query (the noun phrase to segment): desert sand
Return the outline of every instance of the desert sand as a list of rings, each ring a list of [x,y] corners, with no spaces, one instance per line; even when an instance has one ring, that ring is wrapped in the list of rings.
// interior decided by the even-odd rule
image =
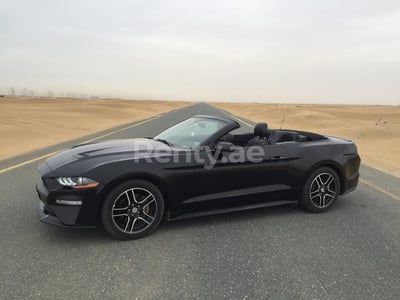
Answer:
[[[267,122],[271,128],[280,128],[282,123],[282,128],[291,129],[297,129],[352,139],[357,145],[362,161],[362,163],[400,177],[400,106],[322,105],[280,104],[216,103],[214,105],[235,115],[244,117],[255,122]]]
[[[31,151],[77,138],[92,133],[107,129],[137,120],[143,119],[191,104],[190,102],[151,101],[139,100],[116,100],[49,98],[19,97],[0,97],[0,160],[19,155]],[[255,122],[267,122],[271,128],[299,129],[348,138],[354,140],[358,147],[363,163],[400,177],[400,106],[315,105],[291,104],[260,104],[238,103],[211,103],[214,105],[235,115],[244,117]]]
[[[137,120],[143,119],[191,104],[189,102],[113,100],[52,98],[17,97],[0,97],[0,104],[0,160],[19,155],[31,151],[77,138],[83,136]]]

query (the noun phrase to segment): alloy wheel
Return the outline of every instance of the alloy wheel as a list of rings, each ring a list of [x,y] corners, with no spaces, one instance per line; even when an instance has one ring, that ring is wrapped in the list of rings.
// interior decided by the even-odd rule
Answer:
[[[315,207],[320,208],[324,208],[329,206],[335,199],[337,192],[337,184],[334,177],[328,173],[321,173],[316,176],[313,180],[310,186],[309,196],[312,203]]]
[[[114,225],[121,231],[128,234],[136,234],[144,231],[151,226],[156,218],[158,208],[156,199],[152,193],[146,189],[142,188],[131,188],[121,193],[114,201],[111,214]]]

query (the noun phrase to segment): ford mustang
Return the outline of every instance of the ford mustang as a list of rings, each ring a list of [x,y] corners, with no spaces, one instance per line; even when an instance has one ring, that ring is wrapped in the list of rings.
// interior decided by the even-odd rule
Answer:
[[[332,206],[339,196],[355,189],[358,183],[360,160],[356,145],[350,140],[303,131],[270,129],[266,123],[258,123],[250,133],[238,133],[239,123],[229,118],[200,115],[185,120],[165,130],[153,137],[102,141],[78,145],[63,151],[48,159],[39,168],[41,179],[35,187],[40,199],[41,221],[64,227],[95,227],[100,225],[116,239],[135,239],[143,237],[155,230],[161,221],[270,206],[297,204],[306,210],[315,213],[325,212]]]

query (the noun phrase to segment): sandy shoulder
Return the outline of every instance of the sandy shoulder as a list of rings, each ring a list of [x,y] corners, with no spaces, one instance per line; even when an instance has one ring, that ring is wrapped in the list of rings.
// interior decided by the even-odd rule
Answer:
[[[256,104],[234,103],[217,103],[212,105],[214,105],[235,115],[244,117],[255,122],[267,122],[271,128],[280,128],[283,119],[284,120],[282,128],[306,130],[324,134],[348,138],[352,139],[357,144],[363,163],[370,166],[395,175],[400,177],[400,106],[366,106],[344,105],[311,105],[279,104]]]
[[[33,98],[23,97],[1,97],[0,102],[0,136],[1,140],[0,155],[0,160],[59,143],[134,121],[146,118],[192,104],[188,102],[156,101],[100,100],[64,99]]]

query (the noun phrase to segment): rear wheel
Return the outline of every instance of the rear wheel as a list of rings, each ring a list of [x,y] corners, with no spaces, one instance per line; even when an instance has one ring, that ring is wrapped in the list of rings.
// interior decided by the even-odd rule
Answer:
[[[302,197],[300,201],[300,205],[305,209],[311,212],[318,213],[323,212],[327,210],[331,207],[338,197],[340,190],[340,181],[338,176],[335,171],[328,167],[323,167],[316,170],[311,174],[306,183],[303,189]]]
[[[101,217],[104,228],[109,233],[115,238],[125,240],[137,239],[146,236],[156,229],[162,218],[164,210],[164,201],[162,195],[156,186],[149,182],[142,180],[130,180],[119,185],[110,192],[104,200],[101,213]]]

